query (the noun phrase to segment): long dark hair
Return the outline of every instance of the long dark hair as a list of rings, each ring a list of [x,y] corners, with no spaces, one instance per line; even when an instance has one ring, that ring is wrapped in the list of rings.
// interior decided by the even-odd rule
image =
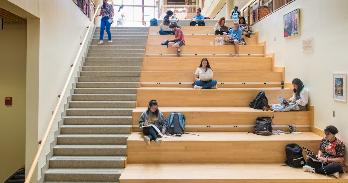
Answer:
[[[207,58],[203,58],[200,63],[199,67],[201,68],[203,66],[202,62],[203,64],[203,61],[207,61],[206,71],[205,69],[206,72],[208,70],[208,68],[212,70],[212,69],[209,62]]]
[[[218,23],[220,26],[225,26],[225,22],[224,23],[224,25],[220,25],[223,23],[221,22],[226,20],[225,19],[225,17],[223,17],[219,19]]]
[[[239,20],[239,24],[246,24],[246,21],[244,17],[240,17]]]
[[[304,87],[304,85],[302,81],[300,79],[296,78],[294,79],[293,79],[292,83],[293,85],[297,85],[298,89],[295,89],[294,87],[293,92],[295,93],[296,97],[296,98],[300,98],[300,94]]]
[[[106,9],[107,2],[106,2],[103,0],[103,9]]]
[[[150,113],[151,112],[153,112],[149,109],[153,106],[158,106],[158,104],[156,100],[150,100],[149,102],[147,111],[146,112],[148,116]],[[153,113],[158,117],[159,112],[158,107],[157,110]]]

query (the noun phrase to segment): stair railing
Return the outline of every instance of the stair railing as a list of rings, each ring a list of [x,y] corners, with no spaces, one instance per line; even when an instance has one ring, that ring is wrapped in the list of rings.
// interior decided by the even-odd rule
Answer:
[[[47,164],[48,157],[52,151],[56,135],[59,127],[59,123],[62,119],[62,114],[65,108],[65,102],[68,101],[68,98],[71,93],[75,79],[78,75],[79,70],[87,53],[95,27],[95,21],[99,11],[100,7],[98,5],[94,14],[93,18],[90,22],[87,28],[84,38],[80,44],[79,49],[72,65],[70,65],[71,69],[63,89],[58,97],[59,98],[49,122],[48,126],[44,134],[43,138],[39,144],[37,152],[32,162],[30,167],[26,178],[25,183],[35,183],[43,179],[43,173],[42,171]],[[34,173],[37,172],[37,175]]]

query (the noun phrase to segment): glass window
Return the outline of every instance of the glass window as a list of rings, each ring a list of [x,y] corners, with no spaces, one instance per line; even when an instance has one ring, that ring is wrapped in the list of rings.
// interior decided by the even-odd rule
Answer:
[[[144,0],[144,5],[147,6],[155,6],[156,0]]]

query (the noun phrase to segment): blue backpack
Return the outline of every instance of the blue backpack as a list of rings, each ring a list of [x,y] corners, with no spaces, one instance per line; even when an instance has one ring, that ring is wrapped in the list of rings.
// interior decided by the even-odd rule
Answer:
[[[176,135],[180,136],[185,133],[185,116],[181,113],[173,112],[173,114],[172,112],[168,118],[166,126],[166,133],[170,134],[171,135]]]
[[[150,20],[150,26],[158,26],[158,20],[155,18],[154,18]]]

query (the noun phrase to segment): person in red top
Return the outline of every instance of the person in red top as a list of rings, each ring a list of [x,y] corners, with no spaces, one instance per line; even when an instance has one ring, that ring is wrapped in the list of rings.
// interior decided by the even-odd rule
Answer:
[[[177,56],[180,56],[181,51],[180,47],[184,45],[185,45],[185,41],[184,34],[180,28],[179,28],[177,24],[173,23],[175,24],[171,24],[169,27],[175,32],[175,36],[174,40],[168,40],[166,41],[167,45],[173,47],[177,49]]]

